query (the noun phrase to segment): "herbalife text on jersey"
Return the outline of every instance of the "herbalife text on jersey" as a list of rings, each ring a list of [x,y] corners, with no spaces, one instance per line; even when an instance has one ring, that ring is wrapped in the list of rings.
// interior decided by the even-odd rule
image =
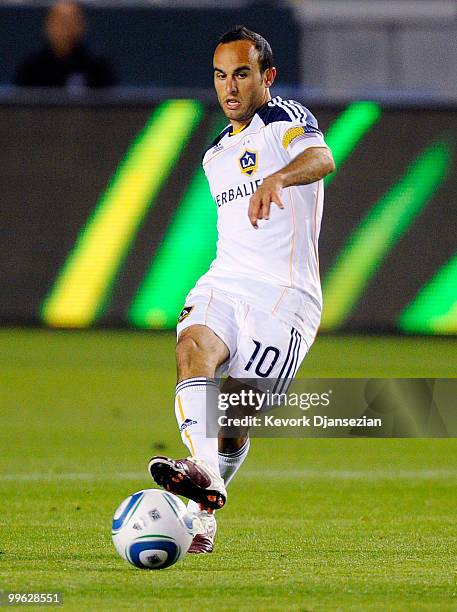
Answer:
[[[244,198],[250,196],[254,194],[258,187],[263,181],[263,179],[257,179],[247,182],[249,183],[244,182],[219,194],[217,194],[215,198],[217,206],[219,207],[228,202],[231,202],[239,198]]]

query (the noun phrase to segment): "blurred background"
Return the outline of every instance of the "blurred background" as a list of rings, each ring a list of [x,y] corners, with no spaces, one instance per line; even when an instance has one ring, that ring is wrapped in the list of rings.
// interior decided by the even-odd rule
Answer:
[[[457,377],[457,184],[456,161],[457,103],[457,3],[453,0],[218,0],[90,0],[81,4],[0,0],[0,485],[2,501],[1,588],[64,591],[72,610],[170,610],[170,592],[179,609],[240,609],[240,598],[250,610],[298,606],[302,609],[449,609],[455,596],[455,440],[319,439],[255,440],[220,523],[220,538],[210,581],[201,579],[199,560],[187,559],[178,574],[166,573],[153,581],[143,573],[123,572],[112,550],[108,528],[115,507],[131,492],[151,485],[144,466],[151,455],[183,456],[173,412],[175,323],[187,293],[215,256],[216,212],[200,163],[204,147],[227,124],[216,104],[212,83],[212,52],[219,36],[239,23],[259,32],[271,42],[279,75],[272,94],[296,99],[315,114],[335,157],[337,170],[327,179],[319,255],[325,307],[320,332],[297,377]],[[242,554],[243,582],[238,579]]]
[[[456,143],[457,117],[457,3],[445,0],[294,0],[277,2],[186,0],[96,0],[77,5],[71,3],[17,2],[0,2],[0,167],[2,190],[0,323],[11,325],[40,325],[55,328],[124,327],[144,329],[172,329],[186,294],[214,256],[216,211],[199,164],[203,149],[225,124],[212,91],[211,58],[217,37],[240,22],[264,35],[271,42],[279,75],[272,94],[297,99],[314,112],[334,154],[338,171],[326,180],[326,207],[321,238],[321,268],[325,306],[321,332],[343,332],[450,335],[457,333]]]

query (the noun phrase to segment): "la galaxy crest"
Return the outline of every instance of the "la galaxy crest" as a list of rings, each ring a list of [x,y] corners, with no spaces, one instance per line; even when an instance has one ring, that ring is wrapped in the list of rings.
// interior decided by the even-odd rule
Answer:
[[[194,307],[193,305],[191,306],[185,306],[181,312],[178,318],[178,323],[180,323],[186,318],[189,316]]]
[[[242,155],[238,159],[240,167],[242,173],[246,175],[251,176],[255,173],[258,167],[258,152],[246,149]]]

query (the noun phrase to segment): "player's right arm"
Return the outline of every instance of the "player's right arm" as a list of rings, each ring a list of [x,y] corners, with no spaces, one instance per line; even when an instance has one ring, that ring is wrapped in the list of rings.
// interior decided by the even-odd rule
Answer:
[[[313,114],[299,103],[292,100],[286,100],[276,97],[259,113],[266,126],[266,133],[271,154],[276,157],[278,170],[266,178],[251,198],[248,213],[249,219],[254,228],[258,227],[257,223],[258,219],[268,219],[272,202],[280,208],[285,208],[281,198],[281,190],[287,187],[311,184],[322,179],[336,169],[332,154],[327,146]]]
[[[275,173],[265,178],[263,182],[251,198],[248,211],[248,217],[254,228],[258,228],[257,220],[262,219],[269,219],[270,208],[272,203],[283,209],[284,205],[281,199],[281,190],[287,187],[310,184],[322,179],[336,169],[331,150],[325,146],[314,146],[306,149],[295,157],[291,162]]]

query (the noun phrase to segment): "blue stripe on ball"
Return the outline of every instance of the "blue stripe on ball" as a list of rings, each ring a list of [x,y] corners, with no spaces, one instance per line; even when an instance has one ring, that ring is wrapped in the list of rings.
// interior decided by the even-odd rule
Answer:
[[[137,504],[143,496],[145,492],[141,491],[132,495],[130,501],[124,509],[120,517],[116,519],[113,519],[112,528],[113,532],[118,531],[123,525],[129,513]]]
[[[180,548],[174,541],[166,540],[141,540],[133,543],[128,550],[128,558],[131,563],[137,567],[142,569],[162,569],[171,566],[178,560],[180,553]],[[140,554],[148,550],[160,550],[167,553],[167,558],[163,564],[155,566],[154,568],[149,567],[143,564],[140,559]]]

